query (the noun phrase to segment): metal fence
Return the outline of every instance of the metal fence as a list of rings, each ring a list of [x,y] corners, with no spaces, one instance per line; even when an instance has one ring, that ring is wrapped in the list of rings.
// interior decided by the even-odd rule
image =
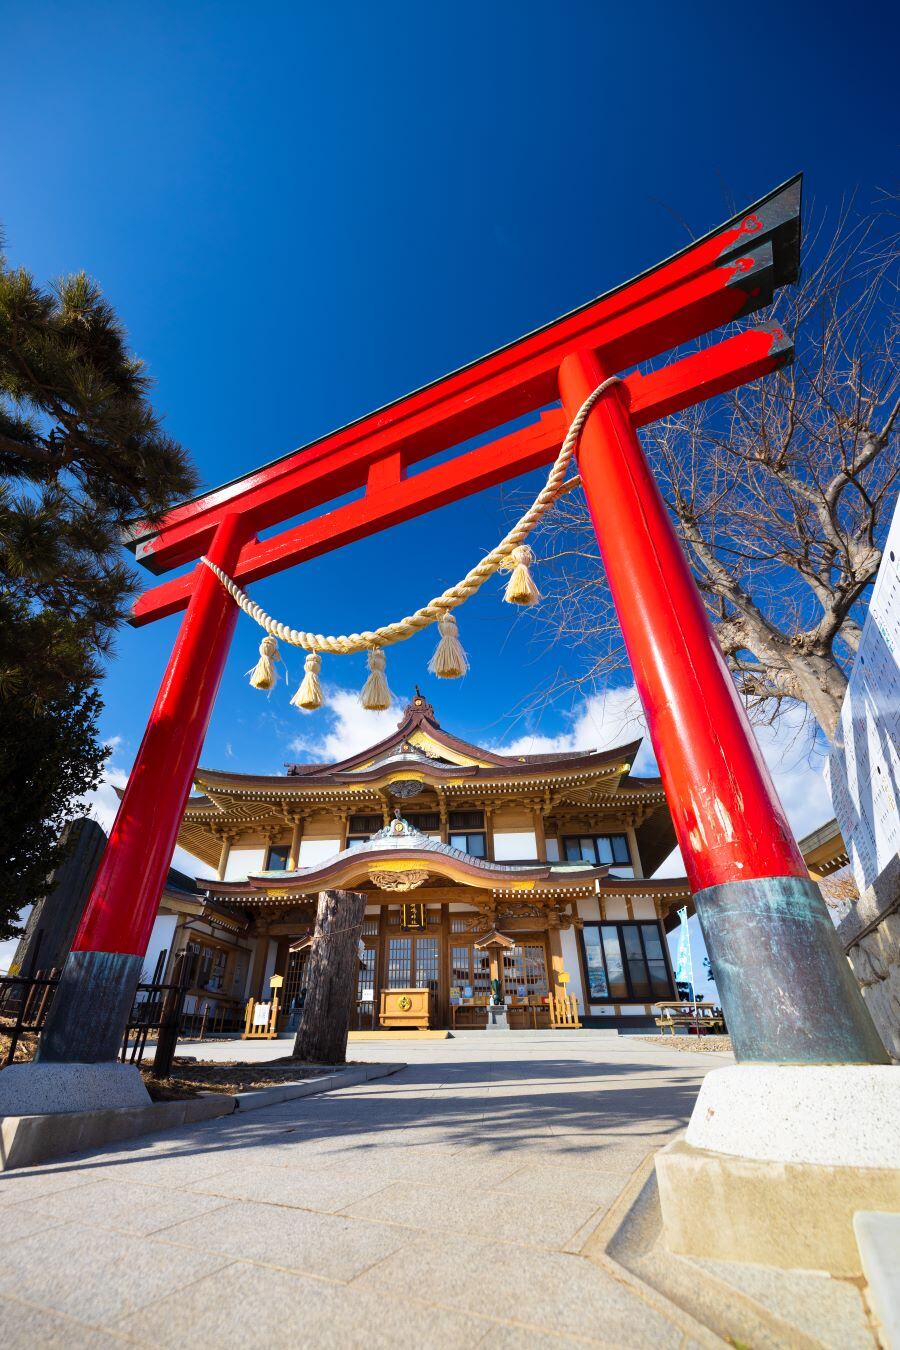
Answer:
[[[150,1034],[155,1033],[156,1047],[152,1071],[155,1077],[167,1077],[170,1073],[179,1035],[183,1028],[185,997],[195,966],[193,955],[184,951],[176,957],[170,982],[161,981],[168,954],[165,950],[159,954],[152,980],[138,984],[124,1037],[120,1058],[124,1062],[139,1063],[143,1057]],[[39,1034],[43,1028],[61,973],[58,969],[43,970],[37,966],[42,937],[38,933],[29,972],[0,978],[0,1030],[10,1038],[4,1054],[0,1054],[0,1070],[13,1062],[17,1046],[24,1034]]]

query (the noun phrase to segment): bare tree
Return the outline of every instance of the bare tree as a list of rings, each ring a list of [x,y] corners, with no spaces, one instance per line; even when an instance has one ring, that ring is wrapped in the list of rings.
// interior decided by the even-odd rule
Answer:
[[[359,945],[365,910],[365,894],[349,891],[334,890],[320,893],[314,935],[306,973],[307,990],[292,1057],[307,1061],[329,1064],[344,1063],[353,998],[356,992],[359,968]]]
[[[795,363],[776,374],[645,430],[641,435],[730,666],[748,703],[777,717],[784,700],[802,703],[832,740],[847,683],[847,668],[859,644],[866,592],[876,576],[899,475],[896,435],[900,405],[900,376],[896,367],[898,248],[888,213],[883,208],[862,219],[845,212],[829,232],[824,223],[806,247],[807,269],[797,284],[781,293],[773,312],[796,343]],[[627,663],[609,590],[598,582],[599,558],[583,495],[575,491],[562,498],[545,527],[543,545],[549,566],[542,570],[548,603],[539,611],[555,639],[589,653],[590,661],[578,681],[599,682]]]

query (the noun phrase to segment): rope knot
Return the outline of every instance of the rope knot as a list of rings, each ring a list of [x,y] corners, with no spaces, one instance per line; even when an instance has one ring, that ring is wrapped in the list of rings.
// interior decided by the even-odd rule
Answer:
[[[438,627],[441,635],[440,640],[428,666],[429,671],[439,678],[452,679],[465,675],[468,669],[468,660],[459,638],[457,621],[452,612],[448,611],[438,621]]]
[[[312,651],[305,657],[304,668],[305,674],[300,686],[291,701],[292,705],[308,711],[316,710],[323,705],[323,695],[320,682],[318,677],[321,670],[321,657],[318,652]]]
[[[370,673],[360,694],[359,701],[366,710],[380,711],[387,710],[390,706],[392,698],[385,675],[386,659],[384,651],[377,646],[370,649],[368,653],[368,666]]]
[[[524,606],[532,605],[540,599],[540,593],[531,576],[530,569],[535,563],[535,555],[530,546],[522,544],[514,547],[502,566],[502,570],[511,572],[503,597],[505,602]]]
[[[270,635],[266,635],[261,641],[259,647],[259,659],[256,665],[249,673],[251,686],[265,691],[271,690],[277,682],[277,673],[273,663],[281,659],[276,639]]]

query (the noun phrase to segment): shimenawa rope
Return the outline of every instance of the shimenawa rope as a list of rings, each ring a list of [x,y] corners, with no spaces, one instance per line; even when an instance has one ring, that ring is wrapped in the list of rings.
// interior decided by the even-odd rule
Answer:
[[[522,543],[559,496],[575,487],[577,480],[564,481],[584,425],[599,398],[610,386],[621,382],[619,376],[608,377],[587,396],[572,421],[545,484],[527,511],[497,545],[458,582],[412,614],[373,630],[334,636],[293,629],[270,616],[226,573],[205,555],[199,560],[211,570],[241,609],[270,635],[260,643],[261,660],[252,674],[255,688],[271,688],[277,678],[273,663],[278,658],[270,646],[272,637],[312,653],[349,654],[368,651],[370,674],[360,699],[365,707],[376,709],[389,707],[390,695],[384,673],[383,647],[397,643],[441,620],[473,594],[499,570],[511,572],[504,597],[509,603],[532,604],[540,597],[529,570],[535,555]],[[465,673],[468,666],[454,626],[442,625],[442,640],[429,668],[446,679]],[[307,709],[322,706],[317,664],[307,657],[305,681],[292,702]],[[443,657],[441,648],[447,641],[456,645]]]

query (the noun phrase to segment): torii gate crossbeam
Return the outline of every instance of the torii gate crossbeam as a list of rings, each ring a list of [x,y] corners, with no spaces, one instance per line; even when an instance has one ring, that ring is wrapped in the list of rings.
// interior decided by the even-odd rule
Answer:
[[[634,428],[773,370],[792,355],[785,335],[773,326],[745,332],[648,375],[630,374],[600,397],[585,427],[576,458],[738,1058],[818,1062],[881,1062],[884,1052],[815,885],[810,881]],[[243,585],[550,461],[581,402],[605,377],[643,362],[769,304],[777,287],[794,279],[799,261],[799,177],[669,260],[534,333],[249,475],[176,507],[158,527],[137,527],[130,538],[138,560],[159,574],[206,555]],[[137,600],[135,624],[187,609],[43,1035],[39,1059],[109,1061],[116,1055],[233,633],[237,608],[209,570],[199,565],[190,576],[165,583]],[[406,467],[530,413],[537,414],[559,399],[563,407],[525,428],[408,479]],[[363,486],[365,496],[262,543],[255,534]]]

